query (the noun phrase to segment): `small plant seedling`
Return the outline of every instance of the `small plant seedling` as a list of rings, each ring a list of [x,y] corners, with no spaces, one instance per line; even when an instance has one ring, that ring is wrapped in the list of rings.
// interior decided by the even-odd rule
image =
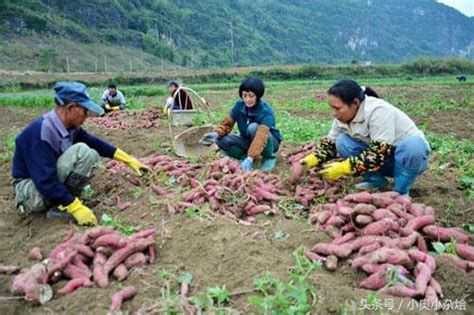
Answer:
[[[101,218],[102,224],[104,226],[109,226],[120,231],[124,234],[128,236],[134,233],[136,229],[132,226],[128,226],[124,225],[123,224],[120,220],[116,219],[114,219],[109,215],[105,213],[104,213]]]
[[[92,197],[94,193],[94,191],[90,185],[86,185],[82,191],[81,196],[84,198],[88,199]]]

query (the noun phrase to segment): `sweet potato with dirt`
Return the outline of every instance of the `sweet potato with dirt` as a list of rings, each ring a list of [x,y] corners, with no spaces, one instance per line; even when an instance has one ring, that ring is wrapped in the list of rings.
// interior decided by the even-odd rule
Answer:
[[[109,279],[108,281],[108,275],[104,270],[104,266],[107,261],[107,256],[99,252],[97,252],[93,260],[93,278],[95,282],[99,287],[103,288],[107,286],[108,286]]]
[[[404,275],[408,275],[409,271],[403,266],[399,265],[385,264],[370,263],[368,264],[364,264],[361,268],[361,269],[370,274],[372,274],[381,271],[387,271],[393,268],[394,268],[398,269],[400,273]]]
[[[340,245],[344,243],[348,242],[356,238],[357,236],[358,235],[354,232],[348,232],[342,236],[334,239],[331,243],[332,244],[336,245]]]
[[[292,164],[291,171],[291,178],[290,180],[292,184],[297,184],[300,182],[301,178],[303,175],[305,170],[304,166],[299,163],[300,162],[296,162]]]
[[[370,193],[366,192],[362,192],[360,193],[356,193],[345,196],[343,200],[345,201],[357,203],[371,203],[372,201],[372,196]]]
[[[321,224],[326,224],[326,223],[332,215],[332,212],[328,210],[327,210],[319,213],[317,217],[317,222]]]
[[[379,221],[375,222],[374,222],[366,226],[362,231],[362,235],[367,235],[365,236],[372,235],[382,235],[384,234],[392,228],[393,220],[388,218],[386,218]]]
[[[325,225],[329,225],[337,227],[341,227],[345,222],[345,220],[338,215],[334,214],[326,221]]]
[[[366,289],[373,290],[377,290],[381,288],[386,285],[386,272],[385,270],[381,270],[372,274],[367,278],[360,283],[359,287]]]
[[[307,259],[314,262],[318,261],[320,262],[324,262],[326,259],[326,257],[323,257],[309,250],[306,250],[304,254]]]
[[[42,256],[41,249],[38,247],[34,247],[32,248],[31,248],[28,254],[28,257],[29,259],[39,261],[43,259],[43,254]]]
[[[393,220],[397,219],[397,216],[389,210],[385,209],[381,208],[383,209],[378,209],[373,212],[372,214],[373,218],[377,221],[381,220],[385,218],[388,218]]]
[[[13,274],[18,273],[21,269],[20,267],[11,265],[0,265],[0,274]]]
[[[429,286],[433,288],[438,295],[442,298],[443,298],[443,294],[442,289],[440,285],[434,277],[432,277],[430,281],[430,282]]]
[[[113,233],[115,234],[108,234],[98,237],[91,246],[92,248],[105,247],[121,248],[125,246],[127,242],[126,238],[118,234]]]
[[[15,277],[10,288],[12,295],[24,295],[26,301],[41,301],[41,297],[42,291],[46,288],[50,287],[42,282],[52,264],[52,262],[48,260],[44,261],[36,264],[16,276]]]
[[[383,247],[373,252],[359,257],[353,260],[352,265],[353,268],[358,268],[368,263],[389,263],[394,265],[398,265],[409,266],[412,264],[410,258],[406,252],[402,250],[395,248]]]
[[[474,262],[474,247],[466,244],[456,244],[456,248],[455,249],[458,256],[464,259],[469,261]]]
[[[121,281],[127,278],[128,276],[128,271],[127,266],[126,268],[124,264],[120,264],[114,269],[113,274],[113,276],[119,281]]]
[[[81,287],[86,287],[93,286],[93,281],[92,283],[89,279],[83,278],[77,278],[70,280],[66,285],[56,292],[61,295],[69,294],[73,292],[77,289]]]
[[[144,266],[146,262],[146,258],[144,254],[142,252],[138,252],[136,253],[135,253],[126,258],[123,263],[127,269],[130,269],[134,267],[142,267]]]
[[[416,266],[416,274],[415,286],[416,290],[420,292],[423,296],[424,295],[432,276],[432,271],[430,267],[424,263],[420,262],[418,262]]]
[[[359,214],[372,215],[372,213],[378,208],[370,204],[360,203],[356,205],[355,206],[353,209],[353,213],[355,214]]]
[[[423,233],[427,235],[435,241],[446,242],[450,241],[452,238],[461,243],[467,243],[469,240],[469,235],[465,233],[460,229],[456,228],[449,228],[439,227],[435,225],[428,225],[422,228]]]
[[[431,286],[428,286],[425,292],[425,297],[426,303],[429,308],[433,310],[437,310],[441,308],[443,306],[442,305],[438,298],[436,290]]]
[[[318,254],[329,256],[327,255],[333,255],[342,258],[348,257],[352,252],[350,248],[351,247],[346,246],[346,244],[341,245],[337,245],[322,243],[318,243],[310,250]]]
[[[87,267],[84,269],[77,266],[73,264],[69,264],[63,269],[63,274],[67,277],[71,279],[89,279],[92,277],[92,273]]]
[[[264,212],[269,211],[272,209],[269,205],[255,205],[257,206],[253,206],[250,210],[246,211],[248,216],[259,214]]]
[[[373,194],[372,200],[372,204],[378,208],[385,208],[394,203],[395,203],[395,200],[389,197],[383,195]]]
[[[374,220],[372,216],[363,214],[360,214],[356,216],[355,221],[359,226],[365,226],[373,222]]]
[[[277,195],[260,187],[256,187],[255,190],[257,196],[261,197],[266,200],[271,201],[279,201],[280,199],[281,198]]]
[[[425,215],[425,205],[420,203],[414,203],[410,205],[409,211],[413,216],[418,217],[424,215]]]
[[[364,255],[372,252],[382,247],[381,246],[379,243],[375,242],[374,243],[364,246],[359,249],[359,253],[360,255]]]
[[[324,264],[327,270],[331,271],[335,271],[337,269],[338,259],[335,255],[329,255],[324,262]]]
[[[415,217],[409,213],[405,210],[404,209],[402,205],[397,203],[394,203],[387,207],[388,211],[389,210],[400,218],[402,218],[406,220],[407,222],[413,219]]]
[[[138,239],[129,241],[126,246],[118,250],[108,258],[107,262],[104,265],[104,271],[107,276],[117,265],[121,263],[131,255],[137,252],[143,251],[156,242],[150,238],[145,239],[142,238]]]
[[[410,235],[414,231],[416,231],[425,226],[430,225],[435,223],[435,219],[434,216],[430,215],[421,215],[423,216],[416,217],[408,221],[408,222],[404,228],[400,229],[401,234],[404,236]]]
[[[122,306],[123,302],[130,299],[134,297],[136,293],[136,291],[135,287],[131,286],[129,286],[116,293],[112,296],[111,303],[109,310],[112,312],[120,311]]]
[[[405,297],[414,298],[419,296],[423,294],[418,291],[418,290],[411,288],[408,287],[402,284],[395,284],[395,285],[385,288],[387,289],[382,290],[382,292],[398,297],[402,297],[403,298]]]

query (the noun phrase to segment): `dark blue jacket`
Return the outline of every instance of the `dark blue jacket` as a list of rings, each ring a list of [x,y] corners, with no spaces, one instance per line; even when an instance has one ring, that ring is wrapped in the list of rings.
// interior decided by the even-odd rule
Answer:
[[[230,115],[234,120],[237,123],[240,135],[245,138],[247,137],[247,131],[248,127],[251,123],[255,123],[269,127],[270,131],[275,138],[279,143],[282,141],[282,137],[279,131],[276,127],[275,116],[271,106],[262,99],[261,99],[257,105],[252,108],[247,108],[243,100],[238,100],[232,109]]]
[[[41,139],[41,130],[44,118],[40,117],[34,121],[25,129],[20,134],[16,139],[16,146],[13,161],[12,175],[14,179],[32,179],[38,191],[47,199],[56,205],[69,205],[75,198],[69,191],[64,184],[59,181],[57,173],[57,161],[60,155],[61,148],[53,148],[51,144]],[[107,142],[88,133],[80,128],[73,133],[73,144],[81,142],[87,144],[90,148],[94,149],[102,156],[112,158],[116,150],[116,148]]]

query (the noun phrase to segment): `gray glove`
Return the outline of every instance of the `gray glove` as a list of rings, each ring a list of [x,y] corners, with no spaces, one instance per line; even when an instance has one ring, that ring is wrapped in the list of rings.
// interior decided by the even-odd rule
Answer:
[[[218,133],[214,131],[215,132],[209,132],[203,135],[199,142],[201,144],[209,146],[213,144],[214,143],[216,143],[219,137]]]

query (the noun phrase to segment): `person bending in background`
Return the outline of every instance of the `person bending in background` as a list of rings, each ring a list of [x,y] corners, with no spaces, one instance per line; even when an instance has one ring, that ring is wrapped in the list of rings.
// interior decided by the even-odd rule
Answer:
[[[120,110],[125,110],[126,108],[126,102],[123,93],[118,90],[115,84],[111,84],[107,87],[109,88],[103,92],[100,103],[105,112],[108,112]]]
[[[48,216],[73,216],[80,225],[96,225],[97,221],[95,214],[79,200],[82,191],[90,179],[92,170],[98,163],[101,156],[111,158],[126,164],[140,175],[142,170],[150,171],[148,167],[126,153],[107,142],[87,132],[81,128],[89,112],[102,115],[104,109],[91,101],[87,92],[85,85],[75,82],[59,82],[54,86],[55,94],[55,108],[34,121],[21,132],[15,141],[16,145],[13,160],[12,176],[15,188],[15,199],[16,207],[20,213],[28,213],[48,211]]]
[[[427,169],[430,152],[430,147],[423,133],[406,114],[394,106],[379,98],[376,92],[368,87],[361,87],[357,82],[350,80],[342,80],[333,85],[328,91],[328,102],[331,108],[332,114],[335,118],[328,136],[322,138],[318,150],[302,159],[301,163],[311,168],[334,158],[338,155],[345,160],[327,164],[319,173],[324,178],[330,180],[336,180],[345,175],[363,175],[364,182],[357,184],[356,188],[361,190],[382,189],[389,185],[386,176],[395,178],[393,190],[403,195],[408,195],[414,183],[415,179]]]
[[[235,104],[230,113],[213,132],[208,133],[203,136],[200,142],[206,144],[216,143],[220,150],[223,154],[242,161],[240,166],[245,170],[252,170],[253,164],[257,159],[262,158],[261,170],[268,171],[272,170],[276,163],[276,152],[278,151],[282,138],[279,131],[276,127],[275,115],[271,107],[266,101],[262,99],[265,89],[264,83],[258,78],[253,77],[243,81],[239,88],[239,94],[240,98]],[[230,134],[233,128],[236,122],[240,135]]]
[[[192,110],[194,107],[193,103],[186,90],[179,86],[177,81],[172,80],[168,82],[167,86],[171,97],[167,100],[164,112],[169,115],[171,111],[184,110]]]

